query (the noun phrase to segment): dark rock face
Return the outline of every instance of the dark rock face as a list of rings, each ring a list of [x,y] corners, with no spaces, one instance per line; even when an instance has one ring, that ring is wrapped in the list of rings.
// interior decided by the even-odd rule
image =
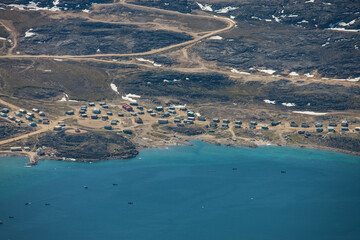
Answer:
[[[102,133],[89,132],[77,134],[67,134],[63,131],[56,133],[52,132],[39,136],[39,142],[35,145],[38,147],[48,147],[56,150],[58,158],[66,157],[67,158],[74,158],[80,161],[84,161],[120,158],[124,159],[136,157],[138,153],[134,144],[122,136],[112,132]]]
[[[49,100],[49,99],[57,97],[63,94],[63,92],[59,90],[55,89],[46,88],[34,87],[24,87],[22,88],[16,89],[15,93],[14,94],[15,97],[18,97],[30,99],[38,99]]]
[[[135,4],[137,4],[150,7],[160,8],[168,10],[176,11],[184,13],[190,13],[192,7],[196,8],[195,4],[194,3],[190,3],[190,1],[186,0],[178,0],[174,1],[162,0],[133,0],[132,2]]]
[[[59,8],[63,10],[65,9],[70,10],[77,10],[88,9],[94,3],[111,3],[114,1],[110,0],[98,0],[94,1],[88,0],[60,0],[58,5],[56,6]],[[54,7],[54,1],[52,0],[2,0],[1,2],[5,4],[20,4],[27,5],[31,2],[32,2],[36,3],[38,7],[46,7],[50,8]]]
[[[2,140],[14,137],[19,134],[25,134],[29,133],[34,130],[30,127],[20,126],[15,125],[15,124],[3,119],[0,119],[0,139]]]

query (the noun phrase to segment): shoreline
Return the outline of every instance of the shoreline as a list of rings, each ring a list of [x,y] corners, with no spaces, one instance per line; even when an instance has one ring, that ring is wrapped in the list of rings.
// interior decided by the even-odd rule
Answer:
[[[197,138],[195,139],[187,139],[181,143],[177,142],[176,144],[165,144],[151,147],[147,147],[139,148],[139,152],[150,149],[167,149],[167,147],[180,146],[193,146],[196,144],[191,141],[201,141],[208,144],[215,146],[238,147],[251,148],[255,149],[259,147],[275,146],[278,147],[288,147],[317,150],[325,151],[334,152],[356,156],[360,156],[360,152],[354,152],[341,149],[337,149],[323,146],[315,146],[296,144],[289,144],[285,145],[273,143],[257,142],[259,143],[245,142],[230,142],[229,140],[225,139],[218,140],[214,139],[205,139]],[[29,161],[25,166],[33,166],[37,165],[40,160],[47,160],[58,161],[86,163],[104,161],[109,161],[117,159],[125,160],[134,159],[138,156],[131,158],[117,158],[95,159],[80,159],[80,160],[68,158],[52,158],[49,156],[38,156],[36,152],[18,152],[4,151],[0,151],[0,157],[26,157]]]

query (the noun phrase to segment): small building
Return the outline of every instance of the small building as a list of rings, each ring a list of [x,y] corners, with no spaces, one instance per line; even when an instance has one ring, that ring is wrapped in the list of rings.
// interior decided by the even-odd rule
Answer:
[[[228,123],[224,123],[221,125],[221,129],[228,129],[229,127]]]
[[[167,109],[171,110],[175,110],[175,107],[173,106],[171,106]]]
[[[257,124],[257,122],[255,121],[251,121],[250,124],[252,126],[256,126]]]
[[[183,106],[179,108],[181,109],[179,110],[183,111],[187,111],[187,108],[184,106]]]
[[[281,122],[279,121],[275,121],[271,123],[271,126],[277,126],[281,124]]]
[[[179,123],[178,122],[177,127],[185,127],[185,124]]]
[[[109,111],[108,113],[107,111],[107,115],[112,116],[113,114],[113,113]]]
[[[103,129],[108,130],[112,130],[114,128],[110,125],[111,126],[108,125],[103,127],[105,128]]]
[[[91,117],[91,119],[98,119],[98,115],[96,114],[92,114]]]
[[[20,112],[18,111],[14,113],[16,114],[15,115],[19,117],[22,117],[24,115]]]
[[[41,111],[37,114],[40,114],[38,115],[43,117],[46,116],[44,112],[42,111]]]
[[[297,123],[292,121],[290,124],[290,127],[296,127],[294,128],[298,127],[298,124]]]
[[[334,127],[330,126],[328,128],[328,132],[335,132],[335,131]]]
[[[20,151],[22,151],[22,148],[20,147],[12,147],[9,149],[13,152]]]
[[[4,113],[9,113],[10,112],[9,108],[3,108],[1,112]]]
[[[86,118],[88,117],[88,115],[84,113],[85,114],[81,114],[81,117]]]
[[[19,124],[23,123],[24,122],[20,119],[15,119],[15,122]]]
[[[27,113],[26,115],[31,117],[32,118],[36,116],[32,113]]]
[[[32,119],[34,118],[28,115],[26,115],[25,118],[26,120],[30,121],[34,120]]]
[[[174,123],[180,123],[181,121],[181,119],[177,117],[175,118],[174,119]]]
[[[135,123],[142,124],[143,122],[143,121],[140,117],[136,117],[135,119]]]
[[[111,121],[111,125],[117,125],[118,124],[118,120],[115,119]]]
[[[215,122],[212,122],[208,125],[212,128],[217,128],[218,126],[219,125]]]
[[[242,125],[240,124],[235,124],[234,127],[237,128],[242,128]]]
[[[142,110],[143,110],[143,106],[137,106],[137,109]]]
[[[28,152],[31,151],[30,147],[26,147],[28,146],[24,147],[24,150]]]
[[[153,109],[148,109],[147,112],[149,113],[153,113]]]
[[[9,120],[14,121],[15,121],[15,117],[14,116],[10,116],[9,114],[8,118]]]
[[[341,130],[344,131],[349,131],[349,128],[347,127],[341,127]]]
[[[49,125],[50,123],[51,122],[47,119],[43,119],[42,122],[44,125]]]
[[[311,134],[309,132],[305,131],[304,135],[307,137],[311,136]]]
[[[355,130],[355,131],[360,132],[360,127],[356,127]]]
[[[195,112],[193,111],[188,111],[187,114],[188,117],[195,117]]]
[[[86,110],[80,109],[79,112],[81,114],[85,114],[86,112]]]
[[[168,122],[168,119],[158,119],[158,123],[161,124],[168,124],[169,120]]]
[[[94,107],[95,105],[95,103],[93,102],[91,102],[87,104],[91,107]]]
[[[76,129],[75,130],[76,133],[80,133],[82,131],[78,128]]]
[[[266,125],[263,125],[262,128],[264,130],[268,130],[270,128]]]
[[[342,127],[348,127],[349,125],[347,121],[342,121],[341,124]]]
[[[256,129],[256,125],[251,125],[250,124],[249,129],[253,130]]]
[[[120,117],[124,117],[124,114],[122,113],[118,113],[119,118]]]
[[[127,104],[123,104],[122,106],[124,110],[125,109],[127,111],[133,111],[133,107]]]
[[[110,107],[107,105],[102,105],[102,108],[107,109]]]
[[[184,120],[184,124],[194,124],[194,121],[187,119],[188,120]]]
[[[317,127],[316,130],[316,132],[320,133],[323,132],[323,128],[319,127]]]
[[[28,125],[32,127],[37,127],[37,124],[34,122],[32,122]]]
[[[175,115],[176,114],[177,114],[176,110],[173,110],[169,109],[168,112]]]
[[[213,122],[218,123],[221,121],[217,118],[215,118],[214,117]]]
[[[32,108],[32,111],[36,113],[40,112],[38,111],[40,110],[36,108]]]
[[[164,112],[163,114],[162,112],[162,117],[170,117],[170,113],[168,112]]]
[[[310,126],[310,125],[306,123],[302,123],[301,126],[303,128],[309,128]]]
[[[126,129],[124,129],[123,132],[124,134],[128,134],[131,135],[133,133],[132,130]]]
[[[66,125],[64,121],[58,121],[59,126],[65,126]]]
[[[105,121],[109,119],[108,115],[102,115],[101,119],[102,117],[102,121],[103,119]]]
[[[134,111],[133,113],[132,111],[131,116],[137,116],[137,115]]]
[[[1,117],[7,117],[7,114],[2,112],[0,114]]]
[[[198,119],[198,121],[206,121],[206,118],[202,116],[199,116]]]
[[[139,111],[138,114],[140,115],[144,115],[145,114],[144,111]]]
[[[27,112],[27,111],[23,109],[19,109],[19,112],[23,114],[26,114]]]
[[[81,109],[87,109],[87,105],[81,105]]]
[[[322,122],[317,122],[315,125],[316,128],[322,128],[323,126]]]
[[[138,104],[135,100],[134,102],[130,102],[130,105],[133,106],[138,106]]]
[[[92,112],[95,114],[101,114],[101,112],[100,108],[94,107]]]
[[[222,120],[223,123],[228,123],[226,124],[230,123],[230,120],[226,119],[225,119]]]
[[[235,124],[241,125],[242,123],[242,121],[238,120],[233,121],[235,122]]]
[[[74,111],[72,110],[70,110],[65,113],[68,115],[74,115]]]
[[[163,111],[163,107],[162,106],[158,106],[154,109],[157,111]]]
[[[195,117],[189,117],[186,119],[193,121],[195,121]]]
[[[305,131],[300,130],[299,132],[298,130],[298,134],[303,135],[301,134],[305,134]]]
[[[333,127],[337,127],[337,124],[335,122],[331,122],[330,121],[329,126]]]
[[[54,129],[56,131],[61,131],[62,130],[62,126],[55,126]]]
[[[106,102],[99,102],[100,107],[101,106],[106,105]]]
[[[150,116],[155,117],[156,117],[156,113],[150,113]]]

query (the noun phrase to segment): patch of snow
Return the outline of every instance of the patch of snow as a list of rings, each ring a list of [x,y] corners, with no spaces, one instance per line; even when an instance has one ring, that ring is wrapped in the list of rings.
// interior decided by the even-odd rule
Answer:
[[[309,73],[308,73],[303,74],[307,77],[311,78],[315,76]]]
[[[316,1],[314,0],[309,0],[304,3],[314,3]]]
[[[270,19],[263,19],[267,22],[272,22],[272,20]]]
[[[64,102],[68,101],[69,98],[67,94],[65,92],[64,95],[59,101],[60,102]]]
[[[199,117],[202,115],[199,113],[195,113],[196,116]]]
[[[298,17],[298,15],[292,14],[288,15],[289,19],[290,18]]]
[[[235,16],[232,16],[231,14],[230,19],[235,19]]]
[[[272,14],[272,18],[277,22],[280,23],[280,19],[277,17],[273,15]]]
[[[299,23],[297,24],[306,23],[310,23],[306,20],[304,19],[301,21],[296,23]]]
[[[233,68],[233,69],[230,71],[234,73],[246,75],[250,75],[250,73],[246,72],[239,71]]]
[[[327,42],[323,44],[320,46],[324,47],[330,44],[330,42]]]
[[[264,102],[270,104],[274,104],[272,105],[276,104],[276,102],[274,99],[273,101],[268,99],[265,99]]]
[[[6,38],[0,37],[0,40],[6,41],[8,39]]]
[[[151,60],[142,58],[136,58],[137,61],[144,62],[148,62],[152,64],[157,67],[161,67],[163,65],[159,64],[158,64]]]
[[[338,28],[328,28],[326,29],[335,31],[350,32],[360,32],[360,29],[352,29]]]
[[[51,69],[47,69],[42,72],[52,72],[52,70]]]
[[[258,71],[272,75],[272,74],[276,72],[275,70],[269,69],[257,69]]]
[[[140,98],[140,96],[139,95],[131,94],[127,94],[126,96],[122,96],[122,99],[125,100],[132,102],[136,102],[138,101],[132,98]]]
[[[291,72],[290,74],[289,72],[289,76],[299,76],[299,74],[295,72]]]
[[[97,48],[96,53],[100,53],[101,51],[102,50],[98,49]]]
[[[110,86],[113,91],[118,94],[119,94],[117,86],[113,83],[111,83]]]
[[[212,6],[213,5],[206,4],[202,4],[198,2],[196,2],[198,6],[199,6],[201,10],[205,11],[209,11],[212,12],[213,11]]]
[[[27,5],[21,4],[9,4],[8,6],[16,8],[20,10],[43,10],[56,11],[60,11],[62,10],[57,7],[58,3],[59,5],[59,0],[55,0],[54,2],[53,0],[53,5],[55,5],[51,8],[45,7],[38,7],[38,4],[32,1],[30,1]]]
[[[70,99],[67,101],[72,102],[80,102],[78,100],[74,100]]]
[[[327,114],[329,113],[324,113],[309,111],[293,111],[293,113],[303,114],[308,115],[318,116],[322,116]]]
[[[297,105],[294,103],[282,103],[282,105],[288,107],[293,107]]]
[[[217,10],[214,11],[217,13],[229,13],[227,12],[232,11],[238,9],[238,7],[234,7],[228,6],[229,7],[225,7],[221,9]]]
[[[175,79],[171,80],[164,79],[163,82],[168,83],[174,82],[178,82],[182,80]]]
[[[186,104],[184,105],[171,105],[174,107],[179,109],[182,108],[186,108]]]
[[[89,10],[88,9],[84,9],[83,11],[82,9],[82,12],[89,13]]]
[[[34,30],[31,28],[25,32],[25,38],[28,38],[36,35],[36,33],[30,31]]]
[[[324,5],[332,5],[332,3],[323,2]]]
[[[338,25],[343,27],[352,25],[353,24],[356,22],[356,19],[355,19],[351,21],[347,23],[346,23],[342,21],[339,23],[338,24]]]
[[[354,45],[354,48],[357,50],[360,48],[356,45]]]
[[[208,39],[215,40],[223,40],[223,37],[216,35],[218,36],[213,36]]]

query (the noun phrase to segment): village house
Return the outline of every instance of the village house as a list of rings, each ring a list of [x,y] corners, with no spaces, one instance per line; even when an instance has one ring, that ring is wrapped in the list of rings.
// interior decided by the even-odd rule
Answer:
[[[333,127],[337,127],[337,124],[335,122],[331,122],[330,121],[329,126]]]
[[[84,113],[85,114],[81,114],[81,117],[86,118],[88,117],[88,115]]]
[[[65,113],[68,115],[74,115],[74,111],[72,110],[70,110]]]
[[[290,127],[296,127],[294,128],[298,127],[298,124],[297,123],[292,121],[290,124]]]
[[[242,123],[242,121],[238,120],[233,121],[235,122],[235,124],[241,125]]]
[[[122,113],[118,113],[119,118],[120,117],[124,117],[124,114]]]
[[[230,123],[230,120],[226,119],[225,119],[222,120],[223,123],[228,123],[226,124]]]
[[[19,109],[19,112],[23,114],[26,114],[27,112],[27,111],[23,109]]]
[[[138,115],[134,112],[129,113],[132,115],[130,116],[136,116]]]
[[[102,105],[102,108],[107,109],[110,107],[107,105]]]
[[[341,124],[342,127],[348,127],[349,125],[347,121],[342,121]]]
[[[257,122],[255,121],[251,121],[250,124],[252,126],[256,126],[257,124]]]
[[[142,110],[143,110],[143,106],[137,106],[137,109]]]
[[[100,108],[94,107],[92,112],[95,114],[101,114],[101,112]]]
[[[303,123],[302,122],[301,127],[305,128],[309,128],[310,127],[309,124],[305,123]]]
[[[143,122],[143,121],[140,117],[136,117],[135,119],[135,123],[142,124]]]
[[[131,112],[129,111],[133,111],[133,107],[127,104],[123,104],[122,106],[124,110],[125,108],[125,110]]]
[[[32,122],[28,125],[32,127],[37,127],[37,124],[34,122]]]
[[[112,116],[113,114],[113,113],[109,111],[108,113],[107,111],[107,115]]]
[[[87,104],[91,107],[94,107],[95,105],[95,103],[93,102],[91,102]]]
[[[194,121],[192,120],[186,119],[188,120],[184,120],[184,124],[194,124]]]
[[[129,103],[131,104],[129,105],[134,106],[138,106],[138,103],[135,101]]]
[[[40,110],[36,108],[32,108],[32,111],[36,113],[40,112],[38,111]]]
[[[22,151],[22,148],[20,147],[12,147],[9,149],[13,152],[20,151]]]
[[[153,113],[153,109],[148,109],[147,112],[149,113]]]
[[[101,117],[103,121],[105,121],[109,119],[108,115],[102,115],[102,117]]]
[[[98,119],[98,115],[96,114],[92,114],[91,117],[91,119]]]
[[[322,122],[317,122],[315,125],[316,128],[322,128],[323,126]]]
[[[99,102],[100,107],[101,106],[106,105],[106,102]]]
[[[200,121],[206,121],[206,118],[202,116],[199,116],[198,119]]]
[[[234,127],[237,128],[242,128],[242,125],[240,124],[235,124]]]
[[[188,117],[195,117],[195,112],[191,111],[188,111],[187,114]]]
[[[108,130],[112,130],[113,128],[113,127],[108,125],[103,127],[105,128],[103,129]]]
[[[44,117],[45,115],[46,114],[42,111],[41,110],[38,114],[40,115],[38,116]]]
[[[161,124],[168,124],[168,119],[158,119],[158,123]]]
[[[215,118],[214,117],[213,122],[218,123],[221,121],[217,118]]]
[[[328,132],[335,132],[335,131],[334,127],[330,126],[328,128]]]
[[[263,125],[262,128],[264,130],[268,130],[269,129],[267,125]]]
[[[62,130],[62,126],[55,126],[54,129],[56,131],[61,131]]]
[[[224,123],[221,125],[221,129],[228,129],[229,127],[228,123]]]
[[[0,116],[3,117],[7,117],[7,114],[6,113],[2,113],[1,111]]]
[[[281,122],[279,121],[274,121],[276,122],[272,122],[271,125],[272,126],[277,126],[281,124]]]
[[[2,111],[4,113],[9,113],[11,111],[7,108],[3,108]]]
[[[315,129],[317,130],[316,131],[319,133],[323,132],[323,128],[319,127]]]

